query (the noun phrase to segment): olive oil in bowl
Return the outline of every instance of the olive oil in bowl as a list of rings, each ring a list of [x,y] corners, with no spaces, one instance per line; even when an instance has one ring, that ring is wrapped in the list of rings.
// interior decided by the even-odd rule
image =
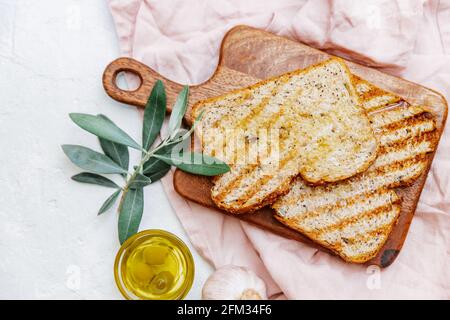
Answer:
[[[119,289],[125,298],[135,300],[146,299],[144,300],[183,299],[190,289],[193,281],[194,271],[194,265],[191,253],[185,244],[176,236],[168,232],[161,230],[146,230],[135,235],[130,238],[123,244],[116,257],[115,266],[115,279]]]

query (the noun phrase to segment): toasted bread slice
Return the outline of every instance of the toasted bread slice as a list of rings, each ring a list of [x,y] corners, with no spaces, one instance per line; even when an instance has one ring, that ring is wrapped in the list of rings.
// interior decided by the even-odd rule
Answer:
[[[369,107],[373,112],[369,114],[370,121],[380,142],[379,156],[367,171],[344,181],[325,186],[310,186],[301,179],[297,179],[289,193],[277,200],[272,206],[277,213],[276,218],[285,224],[301,232],[320,244],[330,249],[345,260],[356,263],[363,263],[374,257],[383,246],[398,218],[401,206],[401,202],[393,188],[405,186],[415,181],[426,168],[428,154],[435,150],[438,139],[438,134],[434,120],[423,108],[402,103],[393,108],[382,109],[384,102],[379,106],[375,103]],[[386,97],[390,95],[379,90],[379,95]],[[386,101],[370,96],[377,101]]]
[[[368,112],[377,110],[386,106],[401,102],[402,98],[395,94],[381,89],[377,87],[365,80],[360,78],[356,75],[352,75],[352,82],[355,88],[360,100],[361,104]]]
[[[203,110],[203,117],[196,131],[202,143],[203,152],[225,161],[230,165],[232,171],[215,178],[211,194],[213,200],[218,207],[233,213],[240,213],[252,211],[271,203],[279,196],[287,192],[293,178],[300,174],[305,181],[314,184],[320,184],[343,180],[366,170],[376,157],[378,144],[364,109],[360,107],[358,97],[352,83],[352,77],[342,59],[334,58],[313,66],[261,82],[247,88],[235,91],[225,95],[197,103],[193,108],[193,114],[196,118]]]

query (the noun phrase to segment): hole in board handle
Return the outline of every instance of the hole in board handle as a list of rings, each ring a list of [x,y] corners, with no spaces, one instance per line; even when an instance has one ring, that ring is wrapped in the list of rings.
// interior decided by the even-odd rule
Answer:
[[[142,79],[140,75],[137,73],[130,70],[119,70],[116,75],[115,78],[115,84],[120,90],[124,91],[128,91],[130,92],[135,91],[139,89],[142,83]]]

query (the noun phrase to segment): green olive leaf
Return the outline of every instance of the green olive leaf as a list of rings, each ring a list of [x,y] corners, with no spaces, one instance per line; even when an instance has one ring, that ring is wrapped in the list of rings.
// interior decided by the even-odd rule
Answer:
[[[153,183],[159,180],[167,174],[170,170],[171,166],[167,164],[163,163],[167,166],[166,167],[161,169],[158,171],[153,172],[145,174],[147,177],[151,179],[152,183]]]
[[[144,163],[143,169],[143,173],[148,176],[149,175],[158,172],[167,168],[170,168],[170,165],[159,159],[153,157],[148,160],[148,161]]]
[[[143,131],[142,135],[143,147],[145,150],[149,150],[158,135],[160,131],[165,117],[166,109],[166,96],[164,86],[161,80],[157,80],[153,88],[146,105],[144,113]]]
[[[138,150],[142,149],[140,145],[136,142],[126,133],[112,122],[113,121],[108,120],[103,117],[88,114],[78,113],[70,113],[69,115],[73,122],[83,129],[97,136],[113,142],[114,142],[128,146]]]
[[[188,132],[187,132],[183,138],[184,139],[185,139],[190,136],[195,129],[201,119],[202,118],[205,111],[206,110],[202,110],[195,120]]]
[[[167,172],[171,165],[166,163],[166,162],[153,156],[143,164],[143,173],[148,176],[154,173],[161,172],[159,171],[167,170],[164,172]],[[155,154],[161,154],[159,155],[169,154],[175,149],[177,151],[183,150],[185,147],[187,151],[189,146],[189,141],[185,140],[181,140],[181,142],[177,141],[173,142],[168,142],[161,147],[160,149],[155,152]],[[183,133],[181,130],[180,132],[181,136]]]
[[[78,182],[92,184],[108,187],[113,188],[120,188],[116,183],[109,179],[100,175],[94,173],[84,172],[79,174],[78,174],[71,177],[73,180]]]
[[[194,152],[182,153],[173,152],[170,154],[166,154],[162,155],[158,154],[155,154],[154,157],[159,159],[180,169],[180,170],[195,174],[209,176],[213,176],[217,175],[222,174],[230,170],[229,166],[225,163],[215,158],[199,153]]]
[[[169,141],[167,142],[158,150],[155,153],[160,155],[169,154],[174,150],[179,153],[182,149],[188,150],[189,146],[189,140],[182,140],[184,134],[185,134],[186,130],[182,131],[180,129],[180,139],[173,142]],[[152,156],[149,160],[144,163],[142,172],[148,176],[155,173],[165,170],[166,174],[169,167],[170,169],[170,164],[168,164],[162,160]]]
[[[189,87],[185,85],[182,90],[177,97],[176,101],[172,110],[169,122],[169,133],[172,138],[177,132],[180,127],[188,105]]]
[[[129,237],[133,235],[137,232],[142,218],[144,202],[143,197],[143,191],[142,187],[137,189],[131,189],[127,190],[120,208],[118,227],[119,240],[122,245]]]
[[[98,215],[100,215],[110,209],[112,206],[116,201],[122,190],[120,189],[115,192],[109,197],[106,200],[101,207],[98,212]]]
[[[125,170],[109,158],[106,156],[89,148],[77,145],[61,145],[64,152],[73,163],[79,167],[86,170],[101,174],[110,174],[117,173],[122,174],[128,172]]]
[[[129,164],[129,152],[127,146],[110,141],[99,137],[99,141],[102,149],[105,154],[115,162],[121,166],[124,170],[128,170]],[[110,119],[105,116],[106,115],[99,114],[98,117],[101,117],[110,122],[113,123]]]
[[[129,184],[129,188],[135,189],[140,188],[142,188],[152,183],[153,181],[148,177],[144,175],[140,174],[136,174],[136,175],[133,179]]]

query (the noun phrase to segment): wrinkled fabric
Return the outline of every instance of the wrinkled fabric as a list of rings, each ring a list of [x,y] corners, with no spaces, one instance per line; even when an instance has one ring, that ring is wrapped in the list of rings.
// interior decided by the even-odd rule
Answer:
[[[434,89],[450,98],[450,1],[425,0],[368,0],[307,0],[251,1],[225,0],[206,1],[198,0],[185,1],[177,0],[153,1],[131,0],[108,0],[116,26],[122,53],[143,62],[167,78],[180,83],[197,84],[207,80],[216,69],[220,44],[225,33],[235,25],[244,24],[264,29],[383,70]],[[425,186],[405,244],[396,261],[387,269],[349,264],[301,243],[283,238],[246,223],[183,199],[173,190],[172,173],[165,177],[163,183],[170,202],[194,245],[202,256],[215,267],[230,264],[245,266],[252,269],[265,280],[271,297],[297,299],[363,299],[410,299],[425,298],[450,299],[450,137],[447,129],[443,136]]]

